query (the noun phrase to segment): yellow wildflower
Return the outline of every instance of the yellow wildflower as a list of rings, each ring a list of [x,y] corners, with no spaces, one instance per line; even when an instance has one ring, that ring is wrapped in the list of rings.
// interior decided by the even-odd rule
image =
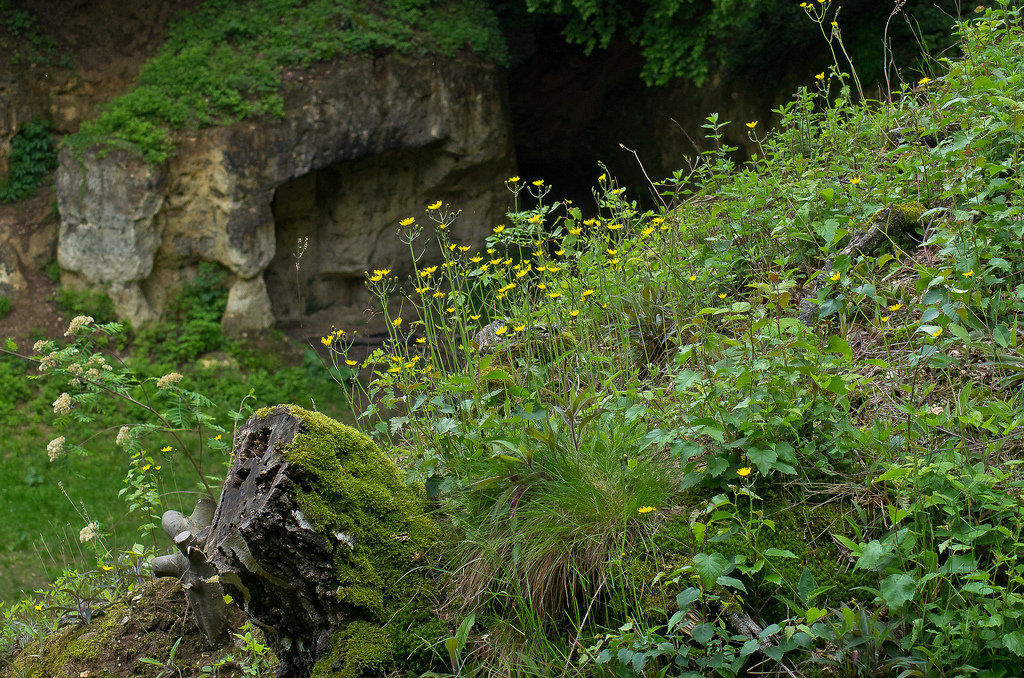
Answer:
[[[540,187],[544,185],[544,180],[537,180],[531,183],[536,187]]]
[[[504,335],[507,331],[507,326],[503,326],[494,330],[494,333],[499,336]]]
[[[605,225],[608,229],[613,231],[621,229],[623,227],[622,224],[612,223]]]
[[[718,293],[718,298],[723,300],[727,297],[727,293],[720,293],[719,295]]]
[[[409,217],[404,219],[403,219],[399,222],[401,226],[405,227],[410,225],[414,223],[415,219],[413,217]]]
[[[973,269],[972,269],[965,273],[962,273],[963,276],[968,278],[974,276],[974,272]]]
[[[399,317],[394,319],[391,323],[395,328],[400,327],[403,321],[401,317]]]
[[[917,85],[922,85],[926,84],[932,80],[928,77],[923,77],[918,81]]]
[[[435,203],[428,205],[428,210],[435,210],[439,209],[442,205],[442,201],[438,199]]]
[[[166,446],[161,449],[161,452],[165,453],[168,452],[172,451],[173,448],[170,446]]]
[[[739,476],[744,477],[748,476],[752,473],[752,469],[753,468],[749,467],[738,468],[736,472]]]
[[[575,309],[574,309],[569,312],[570,317],[575,318],[579,315],[579,310]]]
[[[503,232],[504,231],[506,227],[504,224],[500,224],[493,229],[494,234],[499,234]]]
[[[520,181],[520,177],[518,176],[513,176],[507,180],[509,184],[510,183],[516,183]]]
[[[697,278],[697,276],[696,275],[692,275],[687,279],[691,282],[695,282]]]
[[[898,303],[893,305],[888,306],[888,310],[892,311],[893,312],[900,310],[902,307],[902,303]]]
[[[929,333],[933,337],[937,337],[941,336],[943,332],[943,328],[940,327],[933,332]]]
[[[573,235],[579,235],[582,231],[582,227],[578,226],[576,226],[569,229],[569,233]]]
[[[656,508],[652,506],[644,506],[639,508],[638,509],[638,513],[641,514],[646,514],[652,512],[656,510]]]
[[[349,367],[354,366],[358,364],[357,361],[348,359],[346,360],[345,361],[346,365],[351,366]]]
[[[815,74],[815,79],[820,80],[818,81],[823,81],[825,77],[825,74],[826,73],[822,72],[816,75]]]
[[[513,326],[513,330],[516,332],[523,332],[526,328],[526,324],[522,324],[520,325]]]
[[[833,282],[838,281],[842,275],[838,272],[837,272],[830,276],[829,275],[829,280]]]
[[[759,121],[755,121],[757,120],[746,123],[746,126],[751,129],[754,129]]]
[[[849,181],[852,185],[857,186],[862,182],[862,178],[860,177],[854,177],[849,180]]]

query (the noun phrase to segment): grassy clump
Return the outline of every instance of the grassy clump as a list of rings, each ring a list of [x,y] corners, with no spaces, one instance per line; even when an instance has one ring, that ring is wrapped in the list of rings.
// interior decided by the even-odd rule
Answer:
[[[105,148],[122,147],[133,149],[151,163],[163,162],[174,147],[171,131],[185,128],[194,129],[261,115],[284,116],[281,71],[286,68],[307,68],[313,63],[345,55],[394,51],[404,54],[440,53],[451,56],[466,47],[500,62],[505,59],[504,44],[493,13],[479,0],[429,0],[366,2],[358,0],[274,0],[270,2],[207,0],[195,10],[181,15],[172,23],[167,41],[141,71],[136,88],[109,103],[98,118],[84,123],[80,131],[64,141],[77,149],[97,144]]]

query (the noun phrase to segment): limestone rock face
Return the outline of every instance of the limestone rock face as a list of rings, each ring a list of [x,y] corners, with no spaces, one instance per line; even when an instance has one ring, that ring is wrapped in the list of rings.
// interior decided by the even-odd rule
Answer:
[[[285,74],[286,117],[249,120],[181,135],[176,156],[156,168],[119,150],[102,155],[90,150],[81,159],[62,149],[57,181],[61,218],[59,262],[70,278],[110,292],[120,314],[138,323],[159,315],[184,272],[201,260],[220,262],[235,276],[224,321],[234,335],[273,323],[340,323],[359,314],[370,301],[362,286],[365,271],[389,267],[399,277],[413,268],[409,247],[396,236],[399,219],[422,215],[425,204],[440,199],[463,211],[451,234],[461,244],[477,244],[503,216],[509,202],[503,182],[515,168],[503,72],[493,65],[434,57],[414,60],[388,56],[379,58],[353,57],[306,71]]]

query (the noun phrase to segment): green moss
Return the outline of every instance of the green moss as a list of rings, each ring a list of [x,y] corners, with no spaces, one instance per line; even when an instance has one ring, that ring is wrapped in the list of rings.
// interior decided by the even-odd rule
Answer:
[[[114,606],[90,625],[67,627],[43,640],[42,643],[32,643],[13,660],[13,666],[18,674],[33,678],[54,678],[66,676],[68,665],[73,661],[90,661],[98,658],[102,649],[120,626],[119,622],[129,611],[126,605],[120,604]]]
[[[331,649],[316,664],[312,673],[313,678],[357,678],[373,670],[379,670],[391,661],[393,657],[391,636],[387,631],[379,626],[363,621],[354,621],[333,634],[331,640]]]
[[[305,469],[308,475],[294,497],[313,528],[326,535],[344,534],[353,548],[339,550],[334,563],[340,598],[378,618],[397,601],[407,596],[405,576],[439,536],[438,528],[423,512],[421,498],[407,486],[394,463],[366,436],[319,413],[292,406],[289,413],[303,421],[304,428],[283,451],[286,461]],[[271,410],[261,410],[256,416],[266,417]]]

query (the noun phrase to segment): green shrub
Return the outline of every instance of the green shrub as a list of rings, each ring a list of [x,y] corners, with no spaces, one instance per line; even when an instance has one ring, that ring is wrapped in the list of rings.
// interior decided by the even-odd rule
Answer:
[[[9,158],[9,175],[7,179],[0,182],[0,202],[10,203],[33,195],[39,187],[57,166],[56,141],[49,124],[35,120],[25,125],[11,140],[11,148]]]
[[[192,361],[200,355],[225,348],[227,344],[220,321],[226,307],[228,291],[226,283],[226,272],[215,263],[201,262],[197,274],[174,295],[168,304],[166,319],[155,327],[142,330],[135,335],[135,347],[140,355],[158,362],[180,365]]]
[[[4,319],[10,313],[12,309],[12,305],[10,299],[5,296],[0,296],[0,320]]]
[[[104,323],[113,322],[117,320],[114,304],[110,297],[106,293],[90,290],[76,291],[68,287],[61,286],[56,292],[55,298],[58,308],[70,317],[81,316],[92,316],[97,323]]]

